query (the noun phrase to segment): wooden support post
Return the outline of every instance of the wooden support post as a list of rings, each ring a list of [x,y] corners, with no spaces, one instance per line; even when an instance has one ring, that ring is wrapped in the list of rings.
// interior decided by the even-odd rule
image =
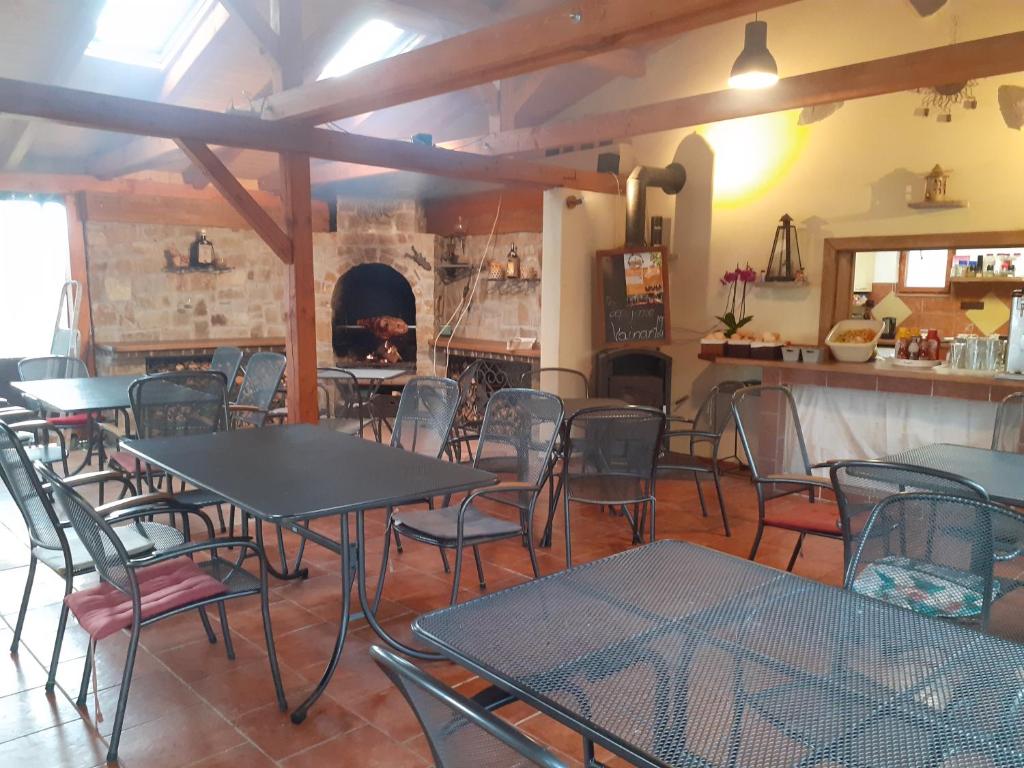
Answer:
[[[291,241],[291,260],[287,267],[287,405],[290,423],[318,423],[317,365],[310,170],[309,155],[297,153],[281,153],[280,159],[286,231]]]
[[[91,303],[84,230],[84,222],[78,196],[71,194],[65,196],[65,205],[67,214],[70,272],[71,278],[79,283],[81,291],[81,303],[78,324],[80,336],[80,356],[86,363],[90,371],[95,375],[95,363],[92,339]]]

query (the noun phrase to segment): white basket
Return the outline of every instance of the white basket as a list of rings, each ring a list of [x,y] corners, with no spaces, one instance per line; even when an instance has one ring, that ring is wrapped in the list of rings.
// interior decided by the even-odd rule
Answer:
[[[854,320],[841,320],[832,328],[824,341],[835,359],[840,362],[867,362],[873,356],[884,326],[881,320]],[[867,329],[874,331],[874,337],[870,342],[860,343],[841,343],[833,340],[845,331]]]

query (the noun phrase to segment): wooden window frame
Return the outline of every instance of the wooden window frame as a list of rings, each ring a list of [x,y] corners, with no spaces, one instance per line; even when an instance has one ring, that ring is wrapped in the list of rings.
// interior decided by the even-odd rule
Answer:
[[[936,296],[942,296],[949,295],[951,291],[950,274],[955,248],[947,248],[947,253],[944,283],[943,287],[908,287],[906,283],[907,261],[910,250],[937,250],[939,249],[914,248],[910,249],[900,249],[899,254],[899,273],[896,291],[897,295]]]
[[[1024,240],[1024,230],[905,235],[861,236],[826,238],[823,243],[818,340],[821,345],[832,327],[840,320],[849,318],[853,297],[852,289],[853,281],[854,254],[859,251],[883,251],[950,248],[954,250],[976,248],[1018,247]]]

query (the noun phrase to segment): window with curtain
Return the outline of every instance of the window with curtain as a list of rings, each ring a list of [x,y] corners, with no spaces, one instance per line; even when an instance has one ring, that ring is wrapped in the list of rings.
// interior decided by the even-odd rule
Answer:
[[[62,286],[69,277],[69,250],[67,216],[64,204],[58,201],[20,198],[0,198],[0,359],[49,354]]]

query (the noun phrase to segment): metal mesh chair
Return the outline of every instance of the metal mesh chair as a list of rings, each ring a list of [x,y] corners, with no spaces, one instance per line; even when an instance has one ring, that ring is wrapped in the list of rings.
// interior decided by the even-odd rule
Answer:
[[[272,352],[259,352],[252,355],[246,365],[244,378],[235,401],[229,407],[232,428],[262,427],[265,423],[285,370],[286,360],[284,355]]]
[[[358,381],[355,375],[349,371],[334,367],[318,369],[318,393],[320,424],[341,433],[362,436],[369,414],[363,401]]]
[[[876,505],[885,499],[896,494],[921,491],[988,501],[988,494],[980,485],[964,477],[922,467],[877,461],[839,461],[830,466],[830,478],[839,509],[844,545],[844,568],[848,566],[867,522]]]
[[[506,477],[497,485],[473,491],[458,505],[434,509],[399,511],[389,518],[389,527],[408,538],[445,549],[454,549],[456,554],[451,599],[455,603],[460,582],[463,552],[466,547],[472,547],[481,588],[486,586],[478,545],[509,538],[522,538],[528,550],[534,575],[540,577],[532,536],[534,510],[547,473],[555,440],[561,426],[563,411],[561,400],[556,395],[523,389],[504,389],[492,394],[486,410],[475,460],[477,468],[500,465],[506,470]],[[487,498],[515,509],[516,519],[500,517],[480,508],[476,501]],[[379,602],[389,555],[390,535],[386,534],[383,558],[375,602]]]
[[[765,527],[774,527],[798,533],[798,539],[787,568],[792,571],[807,534],[837,539],[842,537],[841,525],[835,511],[794,510],[766,513],[766,502],[780,497],[807,491],[809,502],[815,502],[821,489],[831,489],[830,479],[811,474],[813,469],[829,467],[830,463],[812,465],[809,460],[795,403],[789,388],[780,386],[751,386],[736,390],[732,400],[733,415],[749,464],[758,499],[758,528],[749,557],[752,561],[756,556]]]
[[[14,501],[27,528],[30,544],[30,558],[27,578],[12,640],[11,653],[17,653],[38,563],[50,568],[65,580],[65,597],[73,591],[73,577],[92,572],[93,561],[67,522],[59,519],[53,507],[47,490],[40,481],[26,452],[14,430],[0,422],[0,477]],[[164,550],[181,544],[186,538],[175,528],[157,523],[137,520],[126,526],[114,529],[126,550],[132,555]],[[175,509],[164,498],[152,496],[132,496],[99,508],[101,512],[143,508],[152,514]],[[111,481],[124,483],[127,491],[135,490],[115,471],[106,471],[78,475],[64,480],[67,485],[75,487]],[[53,689],[67,618],[67,607],[62,605],[46,686],[47,692]]]
[[[205,606],[215,604],[218,609],[228,658],[233,660],[234,654],[224,602],[232,598],[260,595],[265,638],[278,706],[283,711],[287,706],[278,666],[269,613],[266,561],[261,547],[247,539],[219,539],[179,546],[143,559],[132,559],[108,521],[101,516],[73,489],[48,472],[57,505],[64,511],[94,562],[102,581],[125,596],[131,604],[130,636],[107,757],[109,763],[116,761],[141,629],[160,620],[196,609],[203,610]],[[211,596],[187,600],[164,610],[143,614],[146,596],[140,588],[139,576],[142,569],[177,558],[192,557],[199,553],[209,553],[209,559],[195,562],[200,570],[220,583],[224,590]],[[80,708],[85,707],[95,645],[87,657],[77,704]],[[244,553],[258,558],[260,575],[254,576],[241,567]],[[239,549],[238,559],[233,562],[220,557],[217,551],[226,547]],[[133,518],[144,513],[134,512],[118,516],[121,520]],[[203,516],[198,510],[192,509],[191,514]]]
[[[212,357],[209,370],[221,372],[225,376],[229,395],[234,389],[243,358],[243,351],[236,347],[217,347]]]
[[[928,615],[968,623],[976,623],[982,631],[987,631],[992,603],[1022,585],[1013,578],[1021,573],[1021,556],[1024,545],[1024,517],[1007,507],[982,500],[944,494],[922,493],[904,493],[886,499],[879,503],[869,517],[845,575],[844,588]],[[997,574],[997,568],[1011,575],[1004,577]]]
[[[673,417],[667,419],[664,448],[658,459],[658,477],[669,477],[680,474],[693,476],[703,517],[708,514],[700,475],[711,475],[714,483],[724,530],[727,537],[731,534],[720,482],[720,472],[718,458],[719,445],[724,431],[731,420],[731,412],[721,407],[723,395],[719,385],[715,385],[701,404],[692,420]],[[696,455],[696,447],[702,443],[708,445],[710,455],[707,459]],[[682,451],[672,451],[672,440],[682,440],[688,449]],[[689,429],[676,429],[676,424],[689,424]],[[730,399],[735,389],[728,389]]]
[[[563,398],[590,398],[589,382],[587,376],[579,370],[569,368],[553,367],[543,367],[524,372],[520,378],[520,386],[527,387],[557,394]]]
[[[459,403],[459,385],[451,379],[436,377],[414,377],[404,386],[393,425],[390,441],[391,446],[436,458],[440,457],[448,445],[449,436]]]
[[[64,430],[84,432],[90,436],[89,450],[82,464],[76,471],[80,471],[92,458],[94,425],[92,414],[80,414],[67,416],[45,412],[43,406],[27,395],[23,395],[23,399],[30,408],[36,412],[37,419],[19,421],[18,429],[35,434],[37,443],[30,457],[51,466],[59,461],[66,475],[72,474],[67,462],[69,453],[67,439],[64,434]],[[70,378],[88,378],[89,373],[85,363],[77,357],[61,356],[43,356],[23,359],[17,363],[20,381],[29,381]],[[57,446],[50,445],[48,435],[54,435],[58,440]],[[12,418],[6,418],[7,423],[12,423]]]
[[[23,381],[70,378],[84,378],[89,376],[88,370],[83,361],[77,357],[57,356],[45,356],[41,357],[26,358],[18,362],[19,377]]]
[[[370,655],[403,695],[417,717],[431,750],[434,765],[438,768],[523,768],[530,766],[541,768],[567,768],[564,763],[512,726],[493,715],[476,702],[466,698],[433,678],[409,662],[378,646],[371,646]]]
[[[1017,392],[1008,396],[1001,401],[997,411],[993,433],[991,449],[1001,451],[1019,453],[1024,452],[1024,392]]]
[[[562,475],[566,562],[567,568],[572,565],[570,502],[620,508],[632,527],[634,544],[641,542],[648,506],[650,510],[650,541],[655,539],[655,480],[657,456],[661,449],[666,417],[660,410],[643,407],[594,407],[580,410],[567,420],[563,448]],[[630,514],[629,505],[635,507]]]
[[[464,448],[469,461],[473,461],[472,444],[479,439],[483,416],[489,398],[488,389],[482,382],[484,374],[483,360],[476,360],[469,364],[459,375],[457,379],[460,395],[460,402],[452,432],[451,445],[456,461],[461,461]]]

